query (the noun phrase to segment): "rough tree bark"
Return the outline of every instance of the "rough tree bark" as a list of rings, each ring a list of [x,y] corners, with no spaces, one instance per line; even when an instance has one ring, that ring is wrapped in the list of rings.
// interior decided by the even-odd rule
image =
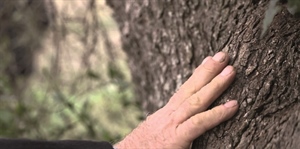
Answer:
[[[143,100],[143,105],[148,112],[152,112],[163,106],[180,85],[190,76],[193,70],[206,56],[211,55],[219,51],[226,51],[232,56],[231,64],[235,66],[238,72],[234,83],[213,105],[224,103],[227,99],[237,99],[240,104],[239,112],[234,118],[208,132],[194,141],[193,148],[287,148],[300,148],[300,103],[300,19],[293,16],[284,9],[275,17],[264,38],[260,39],[262,22],[268,1],[256,0],[241,1],[235,0],[129,0],[107,0],[107,3],[116,11],[114,16],[119,24],[122,35],[123,47],[128,55],[134,81],[139,98]]]

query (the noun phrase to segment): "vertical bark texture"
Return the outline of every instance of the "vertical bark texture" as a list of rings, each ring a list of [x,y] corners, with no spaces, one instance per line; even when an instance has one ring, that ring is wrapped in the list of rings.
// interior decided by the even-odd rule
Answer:
[[[231,56],[231,62],[236,68],[238,73],[234,83],[213,105],[224,103],[228,99],[237,99],[240,104],[239,113],[232,119],[217,127],[195,140],[193,145],[193,149],[208,148],[287,148],[292,149],[300,148],[300,106],[299,102],[300,90],[300,19],[290,15],[285,8],[275,17],[264,38],[260,39],[262,22],[268,1],[256,0],[240,1],[234,0],[125,0],[107,0],[108,4],[115,10],[115,17],[120,26],[124,50],[127,52],[137,92],[146,110],[152,112],[163,106],[180,85],[190,76],[193,70],[206,56],[211,55],[219,51],[227,51]]]

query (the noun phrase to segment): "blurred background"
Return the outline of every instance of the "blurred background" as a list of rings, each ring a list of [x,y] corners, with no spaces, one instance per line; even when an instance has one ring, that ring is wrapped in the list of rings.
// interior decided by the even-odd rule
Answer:
[[[118,141],[132,130],[143,118],[139,104],[134,97],[130,73],[126,61],[126,55],[122,52],[118,28],[111,15],[113,13],[109,7],[105,5],[105,0],[0,0],[0,7],[0,133],[0,137],[13,138],[22,138],[56,140],[61,139],[81,139],[104,140],[114,143]]]

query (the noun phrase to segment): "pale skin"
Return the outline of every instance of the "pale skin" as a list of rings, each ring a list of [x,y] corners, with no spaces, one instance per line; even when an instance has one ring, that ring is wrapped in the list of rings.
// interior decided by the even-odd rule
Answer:
[[[207,109],[228,87],[234,79],[236,73],[233,66],[228,65],[229,57],[226,52],[219,52],[212,57],[210,56],[204,59],[201,65],[197,67],[192,75],[170,99],[168,103],[162,108],[151,115],[119,143],[115,145],[115,148],[120,149],[130,149],[134,148],[139,149],[145,148],[162,149],[188,149],[194,139],[206,132],[206,131],[231,118],[238,110],[238,104],[236,100],[230,100],[223,104],[208,110]]]

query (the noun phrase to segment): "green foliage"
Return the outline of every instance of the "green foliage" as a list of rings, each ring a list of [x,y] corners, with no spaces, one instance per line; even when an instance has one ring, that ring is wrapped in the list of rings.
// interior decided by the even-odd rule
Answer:
[[[72,1],[47,1],[52,4],[44,8],[46,1],[37,1],[30,3],[16,2],[9,0],[2,0],[0,4],[6,4],[5,9],[0,9],[0,55],[0,137],[8,137],[42,139],[86,139],[103,140],[114,142],[119,140],[136,127],[140,120],[141,112],[134,98],[128,68],[121,50],[118,46],[112,46],[110,34],[116,35],[117,27],[109,16],[107,7],[97,5],[96,0]],[[53,13],[45,16],[54,16],[47,21],[47,17],[38,17],[40,13],[44,15],[48,11]],[[24,70],[33,70],[24,76]],[[45,28],[47,23],[51,23],[50,28]],[[46,22],[38,20],[44,18]],[[100,19],[103,15],[107,18]],[[47,8],[56,10],[45,10]],[[14,17],[6,17],[11,15]]]
[[[80,95],[69,95],[68,93],[59,91],[55,89],[47,89],[45,82],[43,84],[37,83],[26,92],[26,97],[22,97],[24,101],[21,102],[16,99],[12,98],[11,99],[3,97],[1,98],[0,117],[0,132],[1,136],[10,137],[22,137],[38,139],[95,139],[111,141],[115,141],[121,138],[137,125],[141,113],[133,99],[132,91],[129,87],[125,90],[120,89],[117,84],[111,84],[87,93]],[[124,104],[124,102],[128,102],[130,106],[128,104]]]

